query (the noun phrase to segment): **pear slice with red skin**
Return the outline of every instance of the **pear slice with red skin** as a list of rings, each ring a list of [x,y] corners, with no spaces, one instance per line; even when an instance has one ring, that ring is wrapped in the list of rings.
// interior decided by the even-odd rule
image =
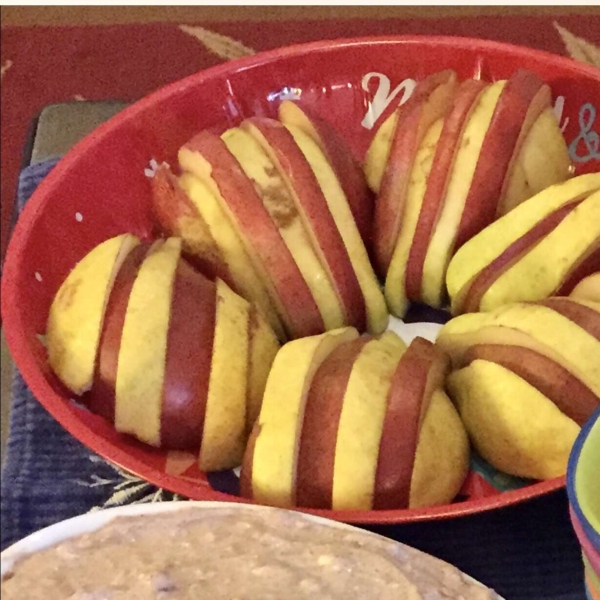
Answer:
[[[211,368],[216,309],[216,284],[195,271],[185,261],[180,260],[177,266],[174,282],[168,333],[161,417],[161,446],[170,449],[190,449],[197,448],[202,436]]]
[[[63,281],[53,299],[49,309],[46,325],[45,340],[48,353],[48,363],[61,382],[75,394],[80,395],[90,390],[93,384],[96,363],[107,303],[116,277],[124,260],[139,242],[138,238],[130,234],[123,234],[104,241],[89,251],[73,268]]]
[[[298,103],[287,100],[281,103],[278,109],[279,120],[285,125],[294,125],[301,129],[317,143],[329,161],[339,180],[347,199],[358,229],[366,246],[369,247],[372,239],[372,227],[374,207],[374,198],[367,184],[362,170],[358,162],[354,158],[345,140],[331,124],[308,107]]]
[[[484,139],[464,207],[455,242],[455,249],[460,248],[463,244],[493,221],[497,213],[498,205],[507,175],[521,131],[528,115],[529,109],[542,88],[546,94],[543,81],[529,71],[519,69],[508,80],[499,98]]]
[[[567,275],[561,287],[556,291],[554,295],[559,296],[569,296],[581,282],[593,275],[600,279],[600,237],[597,243],[591,247],[586,255],[583,256]],[[600,292],[597,296],[600,302]]]
[[[181,238],[169,238],[153,245],[140,267],[130,292],[120,340],[115,391],[115,429],[121,433],[129,434],[150,445],[161,447],[161,422],[163,385],[166,362],[167,340],[171,310],[173,288],[177,266],[181,258]]]
[[[241,475],[241,492],[243,497],[257,500],[262,503],[282,507],[295,506],[298,457],[305,406],[313,378],[320,366],[337,347],[359,337],[355,328],[342,328],[319,335],[292,341],[281,348],[276,357],[268,378],[260,414],[254,426],[244,453]]]
[[[268,155],[287,184],[291,195],[302,218],[316,251],[332,282],[346,314],[346,322],[360,331],[366,330],[366,311],[365,300],[349,255],[318,181],[308,161],[285,126],[277,121],[265,118],[252,118],[244,121],[241,126],[256,139]]]
[[[600,270],[581,280],[571,292],[570,297],[580,300],[586,300],[593,301],[600,304]]]
[[[91,411],[102,416],[113,423],[115,418],[115,400],[118,359],[122,332],[130,294],[139,269],[150,249],[150,244],[141,243],[132,250],[123,262],[116,277],[107,303],[102,331],[100,339],[92,388],[86,396],[84,401]]]
[[[522,123],[521,129],[514,147],[512,156],[508,166],[497,208],[497,216],[501,216],[529,197],[514,198],[508,195],[515,165],[520,155],[523,146],[532,129],[534,124],[544,111],[552,108],[552,96],[550,88],[547,84],[540,86],[528,107],[525,117]],[[534,87],[539,84],[526,70],[521,77],[524,81],[527,77],[528,85]],[[527,89],[524,85],[524,91],[527,95]],[[565,148],[566,148],[566,142],[562,141]],[[534,193],[542,190],[535,190]],[[558,122],[556,126],[558,129]]]
[[[218,190],[213,190],[228,210],[250,256],[255,255],[255,263],[259,263],[265,278],[270,279],[270,295],[283,313],[282,318],[291,337],[296,338],[318,334],[325,329],[320,312],[309,288],[282,237],[250,180],[220,136],[204,130],[187,143],[184,148],[190,155],[188,167],[194,155],[194,175],[209,183],[211,188],[213,180]]]
[[[485,293],[494,282],[499,277],[516,263],[542,239],[551,231],[555,229],[582,201],[576,200],[557,209],[539,221],[524,235],[507,248],[474,277],[469,283],[462,288],[452,302],[452,314],[459,314],[467,312],[479,312],[481,299]]]
[[[438,348],[424,338],[416,337],[403,355],[394,373],[387,400],[387,406],[379,450],[375,483],[374,509],[390,509],[407,508],[409,504],[411,481],[420,429],[434,391],[441,388],[450,367],[449,358]]]
[[[250,433],[255,422],[259,415],[267,379],[273,362],[280,346],[276,336],[256,306],[252,306],[250,310],[249,324],[248,373],[246,424],[247,433]]]
[[[415,155],[425,133],[433,123],[449,111],[458,85],[456,73],[450,69],[429,77],[417,85],[410,99],[398,109],[399,116],[375,207],[374,238],[374,252],[376,266],[380,276],[384,277],[390,264],[402,222],[405,200]]]
[[[567,318],[599,341],[600,341],[600,305],[597,310],[587,305],[583,301],[579,302],[573,299],[558,297],[554,297],[535,303],[550,308],[561,315]]]
[[[342,412],[344,397],[355,361],[367,342],[371,340],[370,336],[363,337],[346,343],[336,348],[320,366],[312,381],[306,404],[298,457],[296,506],[304,507],[331,509],[332,503],[335,455],[338,429]]]
[[[468,349],[465,354],[461,366],[467,366],[475,360],[484,360],[498,364],[511,371],[529,383],[548,398],[566,415],[578,424],[583,425],[600,405],[600,399],[582,382],[561,365],[550,358],[530,348],[500,344],[478,344]]]
[[[152,194],[151,198],[153,214],[163,235],[182,237],[182,255],[201,272],[211,279],[219,277],[233,286],[232,278],[221,252],[211,234],[208,226],[196,207],[184,191],[180,187],[177,179],[168,166],[162,164],[151,180]]]
[[[456,94],[453,107],[445,119],[427,182],[427,186],[407,264],[405,281],[407,298],[413,301],[420,301],[424,263],[432,233],[437,223],[443,204],[449,179],[456,154],[459,148],[462,135],[472,109],[479,95],[486,86],[484,81],[468,80],[460,85]]]

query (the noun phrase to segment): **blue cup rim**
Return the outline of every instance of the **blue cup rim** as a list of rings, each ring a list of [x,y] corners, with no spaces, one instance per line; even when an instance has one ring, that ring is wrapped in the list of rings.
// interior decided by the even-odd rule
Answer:
[[[575,488],[575,480],[576,468],[579,461],[582,450],[592,428],[600,419],[600,407],[594,411],[590,418],[583,426],[574,444],[569,457],[567,473],[567,493],[569,502],[575,513],[579,522],[587,537],[596,551],[600,552],[600,533],[595,530],[583,512],[578,501]]]

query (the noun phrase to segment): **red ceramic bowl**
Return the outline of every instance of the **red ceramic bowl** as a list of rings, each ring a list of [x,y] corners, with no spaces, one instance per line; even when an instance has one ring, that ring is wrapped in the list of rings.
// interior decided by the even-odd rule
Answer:
[[[10,350],[29,387],[41,403],[68,431],[98,454],[158,486],[195,499],[236,501],[236,497],[214,490],[206,476],[195,469],[192,456],[170,456],[115,433],[111,425],[75,404],[50,371],[38,335],[43,333],[51,299],[70,269],[94,246],[109,237],[128,231],[145,238],[150,234],[149,185],[144,170],[152,159],[174,161],[177,149],[201,128],[230,126],[251,115],[275,116],[279,100],[299,95],[332,120],[352,144],[358,158],[363,155],[372,136],[374,123],[379,123],[411,89],[413,81],[445,68],[454,68],[461,78],[477,76],[490,80],[509,77],[516,68],[524,67],[537,73],[552,86],[556,101],[556,110],[580,173],[599,170],[598,149],[593,136],[595,109],[590,103],[600,98],[600,72],[588,66],[542,52],[497,43],[455,38],[395,37],[315,43],[278,50],[227,63],[168,86],[132,106],[89,135],[62,160],[30,200],[15,229],[5,261],[2,295],[3,319]],[[320,515],[354,523],[395,523],[458,516],[505,506],[563,487],[564,477],[501,494],[474,479],[468,487],[466,501],[424,510],[358,511],[354,512],[312,511]]]

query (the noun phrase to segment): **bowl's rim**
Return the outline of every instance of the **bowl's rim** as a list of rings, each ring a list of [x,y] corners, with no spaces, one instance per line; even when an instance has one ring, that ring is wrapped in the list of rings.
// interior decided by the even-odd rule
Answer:
[[[293,511],[261,505],[207,501],[185,502],[169,501],[150,504],[139,504],[119,506],[82,514],[59,522],[37,531],[22,539],[4,550],[0,555],[0,577],[4,577],[14,566],[21,559],[54,546],[64,541],[99,529],[119,517],[151,516],[167,512],[195,509],[228,509],[253,510],[263,512],[289,513]],[[417,554],[425,554],[435,560],[459,570],[467,579],[487,589],[491,589],[463,572],[454,565],[408,545],[379,534],[344,523],[325,518],[301,513],[301,517],[330,528],[357,532],[366,537],[382,539],[390,545],[400,545]],[[497,595],[497,600],[504,600]]]
[[[596,531],[582,509],[577,496],[576,489],[577,466],[583,449],[591,431],[596,425],[600,428],[600,406],[582,427],[573,447],[569,457],[566,481],[568,499],[572,510],[576,516],[578,523],[588,539],[593,548],[600,553],[600,533]]]
[[[576,61],[544,51],[506,43],[465,37],[445,36],[420,36],[400,35],[326,40],[284,47],[233,60],[196,73],[165,86],[129,106],[96,129],[77,144],[60,160],[52,171],[42,182],[24,208],[9,242],[3,267],[2,282],[1,309],[7,343],[15,361],[28,386],[35,392],[49,387],[28,347],[28,342],[23,333],[24,328],[18,304],[12,300],[16,294],[23,262],[23,253],[19,251],[25,244],[29,230],[40,217],[46,204],[50,201],[63,176],[90,150],[105,136],[134,119],[154,103],[168,98],[202,82],[225,75],[233,71],[241,71],[288,58],[346,47],[382,45],[420,45],[479,51],[499,52],[516,58],[526,57],[563,67],[585,78],[600,82],[600,70]],[[487,498],[434,508],[404,511],[326,511],[325,515],[356,523],[397,523],[447,518],[480,512],[511,505],[558,490],[565,485],[565,476]],[[88,447],[118,465],[127,464],[126,470],[144,474],[144,462],[117,448],[72,416],[67,403],[50,398],[42,403],[59,423],[79,440],[85,439]],[[207,489],[206,500],[236,501],[235,497]],[[170,476],[158,474],[151,478],[143,475],[144,479],[168,489]],[[188,482],[181,482],[180,489],[188,487]],[[318,515],[324,511],[311,511]]]

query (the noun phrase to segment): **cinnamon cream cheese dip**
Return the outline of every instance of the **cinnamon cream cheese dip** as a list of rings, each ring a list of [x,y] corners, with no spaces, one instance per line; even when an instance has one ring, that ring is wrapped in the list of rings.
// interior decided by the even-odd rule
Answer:
[[[218,506],[209,508],[192,507],[144,516],[118,517],[97,530],[68,540],[19,560],[2,579],[2,600],[198,600],[206,598],[212,600],[418,600],[457,599],[472,600],[499,599],[495,593],[472,580],[453,567],[423,553],[375,535],[291,512],[262,508]]]

